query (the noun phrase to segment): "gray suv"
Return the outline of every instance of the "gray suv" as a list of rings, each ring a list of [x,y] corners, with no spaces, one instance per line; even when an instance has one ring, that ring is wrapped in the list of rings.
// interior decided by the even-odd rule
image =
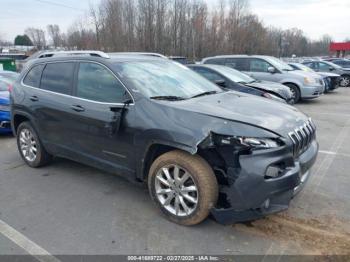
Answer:
[[[309,62],[304,62],[303,64],[309,67],[315,71],[318,72],[330,72],[341,75],[339,85],[342,87],[346,87],[350,86],[350,69],[348,68],[342,68],[342,67],[331,62],[325,61],[313,61]]]
[[[323,94],[325,85],[321,77],[316,76],[307,72],[297,71],[282,61],[274,57],[266,56],[231,55],[219,56],[203,59],[202,63],[207,64],[215,64],[226,65],[249,75],[258,80],[262,80],[276,82],[283,84],[289,87],[293,93],[294,101],[297,102],[301,99],[309,99],[316,98]]]

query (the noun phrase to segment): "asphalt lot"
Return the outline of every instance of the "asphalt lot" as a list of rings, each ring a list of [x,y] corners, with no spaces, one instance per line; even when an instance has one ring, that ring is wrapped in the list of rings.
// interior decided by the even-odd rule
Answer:
[[[10,136],[0,136],[0,254],[26,254],[28,251],[27,240],[34,245],[34,252],[40,248],[53,255],[92,254],[212,254],[232,255],[255,254],[261,255],[270,254],[280,255],[287,254],[350,254],[350,107],[350,88],[341,89],[315,100],[304,102],[296,106],[314,119],[318,129],[318,138],[321,150],[316,164],[313,169],[313,174],[303,192],[295,198],[289,210],[252,223],[223,226],[210,219],[196,227],[181,227],[165,220],[151,201],[146,189],[132,184],[117,176],[66,160],[57,159],[50,166],[39,169],[32,169],[26,166],[19,156],[14,138]],[[8,227],[19,234],[9,234]]]

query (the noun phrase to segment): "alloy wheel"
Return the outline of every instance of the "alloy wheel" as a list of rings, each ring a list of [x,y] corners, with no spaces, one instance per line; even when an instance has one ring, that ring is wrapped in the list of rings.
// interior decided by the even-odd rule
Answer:
[[[155,189],[157,198],[160,203],[167,211],[176,216],[182,217],[191,215],[195,211],[197,207],[198,201],[198,189],[196,184],[192,176],[188,171],[183,168],[179,166],[174,164],[175,165],[169,165],[161,168],[156,175],[155,182]]]
[[[22,154],[26,160],[30,162],[34,162],[35,161],[37,156],[37,152],[38,148],[37,149],[37,144],[34,137],[32,133],[29,129],[22,129],[19,135],[19,141],[20,147]]]
[[[340,86],[345,87],[346,87],[350,86],[350,77],[341,77],[340,82]]]

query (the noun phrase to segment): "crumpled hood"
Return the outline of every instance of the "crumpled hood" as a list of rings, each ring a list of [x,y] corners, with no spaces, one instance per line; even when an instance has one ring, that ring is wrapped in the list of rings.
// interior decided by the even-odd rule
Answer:
[[[292,94],[289,88],[279,83],[272,82],[268,81],[257,81],[246,85],[253,87],[260,89],[262,89],[276,93],[282,96],[283,98],[288,99],[292,98]]]
[[[297,109],[289,105],[250,95],[238,93],[238,92],[231,91],[214,95],[210,95],[178,102],[166,103],[167,106],[175,107],[179,109],[198,113],[233,121],[237,121],[265,129],[286,137],[290,131],[304,124],[308,119],[308,117]]]

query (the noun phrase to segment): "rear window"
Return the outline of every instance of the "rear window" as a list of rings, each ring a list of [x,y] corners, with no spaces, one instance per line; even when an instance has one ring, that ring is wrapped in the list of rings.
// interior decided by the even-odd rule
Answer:
[[[73,85],[74,71],[75,64],[70,62],[58,63],[47,64],[43,72],[40,88],[46,90],[58,93],[65,94],[71,94],[72,86]]]
[[[29,86],[38,88],[40,86],[40,82],[43,68],[44,68],[44,65],[36,65],[30,70],[26,76],[23,81],[24,84]]]

